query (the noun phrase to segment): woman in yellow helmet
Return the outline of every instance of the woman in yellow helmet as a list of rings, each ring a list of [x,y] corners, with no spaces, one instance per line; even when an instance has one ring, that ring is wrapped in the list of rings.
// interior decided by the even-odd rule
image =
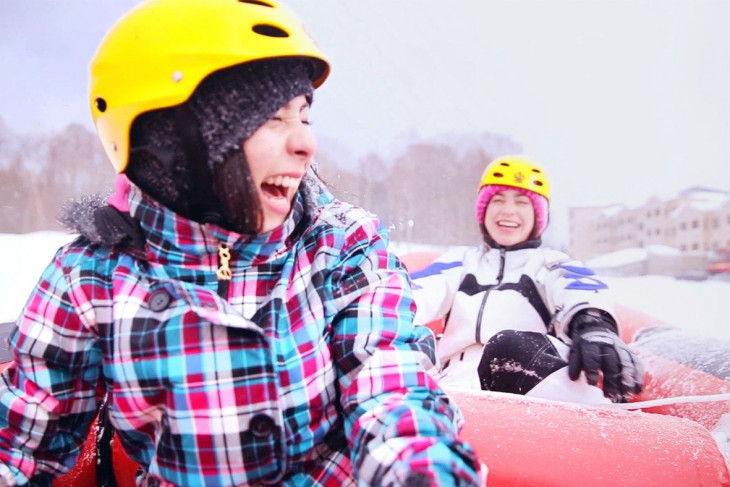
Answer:
[[[446,320],[437,347],[442,366],[440,381],[442,385],[455,385],[584,403],[617,400],[640,391],[643,383],[643,368],[635,355],[619,337],[612,299],[606,285],[582,264],[561,252],[541,247],[541,236],[548,224],[550,187],[542,168],[529,158],[521,155],[510,155],[499,158],[487,166],[480,182],[476,204],[476,215],[483,237],[483,246],[456,249],[443,255],[427,268],[413,274],[418,320],[427,323],[439,319]]]
[[[479,485],[478,462],[472,449],[456,437],[461,415],[424,369],[436,361],[433,336],[413,324],[414,308],[407,274],[388,248],[385,226],[366,211],[334,199],[310,167],[318,146],[309,125],[313,90],[326,79],[330,65],[296,19],[274,0],[146,0],[112,27],[92,60],[89,103],[101,141],[119,176],[116,193],[107,201],[83,201],[68,208],[63,219],[82,235],[58,251],[27,303],[11,340],[15,361],[4,371],[0,391],[0,485],[48,482],[72,466],[104,396],[103,423],[115,429],[126,454],[141,467],[139,485],[464,485]],[[100,472],[113,463],[99,460]]]

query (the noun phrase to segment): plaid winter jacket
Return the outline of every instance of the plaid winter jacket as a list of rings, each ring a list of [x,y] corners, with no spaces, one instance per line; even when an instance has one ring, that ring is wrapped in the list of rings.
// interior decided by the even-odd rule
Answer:
[[[237,485],[252,484],[341,486],[346,485],[402,485],[415,480],[420,485],[477,485],[474,453],[457,439],[459,413],[425,371],[435,359],[433,337],[425,328],[412,326],[414,308],[407,275],[388,249],[384,227],[368,213],[322,194],[315,208],[298,195],[293,212],[283,226],[263,236],[242,236],[213,225],[191,222],[158,205],[133,187],[129,198],[130,212],[145,240],[141,248],[98,245],[84,235],[60,249],[43,274],[11,336],[15,362],[4,371],[0,385],[0,484],[23,484],[35,476],[57,476],[73,465],[104,393],[110,393],[109,416],[128,455],[145,469],[147,485]]]

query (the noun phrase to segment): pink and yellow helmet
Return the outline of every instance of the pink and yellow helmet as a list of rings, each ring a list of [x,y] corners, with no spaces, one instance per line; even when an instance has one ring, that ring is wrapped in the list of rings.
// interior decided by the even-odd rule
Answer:
[[[484,217],[488,203],[495,194],[508,189],[514,189],[527,196],[531,199],[535,213],[535,227],[532,233],[533,238],[539,237],[546,229],[549,218],[550,185],[542,169],[529,157],[522,155],[506,155],[492,161],[486,168],[481,177],[476,204],[476,216],[479,224],[483,225]]]

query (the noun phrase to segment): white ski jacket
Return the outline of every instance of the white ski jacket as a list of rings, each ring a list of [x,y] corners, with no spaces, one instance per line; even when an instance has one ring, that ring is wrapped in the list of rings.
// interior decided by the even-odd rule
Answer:
[[[568,327],[572,318],[578,311],[588,308],[596,308],[606,311],[616,320],[613,301],[605,284],[580,262],[559,251],[539,247],[541,240],[532,240],[511,248],[465,247],[455,248],[442,255],[426,268],[411,274],[417,308],[416,320],[424,325],[440,319],[444,322],[444,329],[438,340],[437,352],[442,367],[440,380],[478,388],[477,368],[484,344],[499,331],[512,329],[545,333],[556,337],[569,344]]]

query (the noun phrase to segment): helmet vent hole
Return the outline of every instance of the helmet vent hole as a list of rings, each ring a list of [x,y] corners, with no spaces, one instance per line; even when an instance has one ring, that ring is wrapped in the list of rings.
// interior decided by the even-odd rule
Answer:
[[[539,174],[542,172],[541,170],[536,168],[532,168],[532,172]]]
[[[99,112],[105,112],[107,108],[107,104],[105,100],[103,98],[99,97],[97,98],[96,98],[94,102],[96,107]]]
[[[278,27],[272,25],[266,24],[258,24],[253,26],[252,30],[256,33],[267,37],[282,38],[289,37],[289,33]]]
[[[542,181],[534,181],[534,184],[537,186],[543,186],[543,185]]]
[[[509,167],[510,165],[510,163],[506,162],[500,162],[500,165],[505,167]]]
[[[505,176],[502,173],[498,172],[494,172],[493,175],[496,178],[501,178]]]
[[[240,2],[238,3],[243,3],[262,6],[271,8],[275,8],[272,4],[259,0],[237,0]]]

